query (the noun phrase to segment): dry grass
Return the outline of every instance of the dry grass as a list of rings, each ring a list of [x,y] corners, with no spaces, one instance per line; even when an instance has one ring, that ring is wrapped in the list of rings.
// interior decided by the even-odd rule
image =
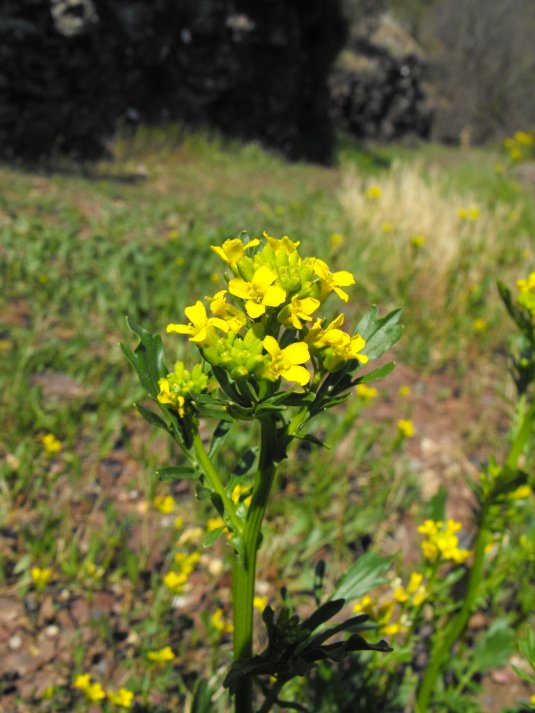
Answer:
[[[394,163],[388,174],[378,179],[362,178],[349,169],[343,177],[339,198],[350,225],[352,250],[358,251],[360,261],[365,265],[382,265],[381,271],[391,281],[393,297],[418,299],[424,302],[426,313],[447,309],[449,313],[463,311],[477,287],[504,262],[504,250],[511,248],[511,236],[518,218],[507,204],[485,205],[472,196],[462,195],[435,170],[424,171],[418,164]],[[521,245],[516,245],[516,250],[521,251]]]

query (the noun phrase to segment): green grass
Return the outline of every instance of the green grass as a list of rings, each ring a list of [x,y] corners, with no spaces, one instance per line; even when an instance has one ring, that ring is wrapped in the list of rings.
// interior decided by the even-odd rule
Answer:
[[[179,710],[169,691],[177,684],[170,666],[147,668],[145,651],[172,645],[181,664],[184,687],[194,687],[196,671],[218,676],[228,654],[228,639],[210,624],[209,613],[218,604],[228,613],[229,586],[223,579],[215,590],[209,585],[225,554],[224,541],[205,553],[198,586],[206,595],[173,609],[160,579],[177,547],[193,552],[199,542],[177,544],[185,529],[202,524],[209,511],[203,502],[192,507],[189,485],[156,486],[153,470],[175,458],[167,442],[144,426],[130,404],[142,395],[117,345],[131,342],[124,316],[162,334],[167,323],[183,320],[183,307],[221,287],[217,259],[208,248],[244,230],[301,240],[303,254],[323,256],[336,268],[353,270],[357,280],[349,312],[358,317],[373,301],[384,311],[402,302],[409,330],[395,354],[417,383],[420,373],[447,372],[447,394],[459,388],[489,401],[499,414],[483,433],[466,428],[467,458],[488,456],[488,441],[503,429],[504,406],[497,395],[509,389],[504,354],[508,325],[489,274],[462,314],[447,311],[420,320],[419,290],[409,290],[382,250],[360,251],[373,236],[356,233],[339,198],[343,176],[351,166],[364,181],[386,180],[394,162],[436,170],[459,195],[473,196],[490,210],[498,202],[516,213],[512,235],[504,235],[496,272],[521,277],[534,268],[535,207],[532,196],[510,177],[493,172],[499,156],[480,149],[467,152],[439,147],[366,147],[341,136],[336,168],[287,163],[254,145],[244,146],[201,135],[187,135],[178,128],[168,134],[146,129],[135,138],[120,137],[115,144],[116,161],[80,167],[62,159],[42,168],[0,167],[0,407],[3,427],[0,437],[0,520],[10,535],[0,550],[0,580],[6,596],[27,596],[43,603],[30,584],[30,567],[51,567],[55,575],[49,587],[56,604],[61,591],[92,600],[99,591],[112,592],[119,603],[117,616],[104,614],[91,625],[95,642],[76,642],[75,654],[55,671],[57,690],[50,699],[14,697],[20,710],[85,710],[83,701],[68,687],[73,675],[90,667],[96,650],[113,684],[124,679],[148,711]],[[396,548],[396,530],[406,517],[416,517],[421,486],[414,465],[417,453],[396,440],[396,420],[410,415],[413,407],[387,388],[369,412],[360,401],[318,428],[332,444],[341,441],[343,451],[299,452],[284,467],[270,519],[260,566],[271,598],[296,575],[306,589],[317,557],[329,556],[328,580],[333,581],[362,549],[367,537],[391,553]],[[149,506],[156,492],[173,492],[177,505],[170,519]],[[63,443],[61,453],[47,457],[38,436],[50,431]],[[171,335],[165,338],[169,364],[185,352],[184,341]],[[238,431],[221,457],[230,462],[248,436]],[[472,321],[485,317],[491,329],[475,334]],[[185,526],[175,531],[172,520],[183,513]],[[507,242],[513,234],[514,246],[504,264]],[[462,381],[468,371],[476,375],[471,386]],[[331,240],[333,232],[344,236],[340,247]],[[486,375],[493,392],[480,385]],[[31,623],[35,635],[42,623]],[[216,650],[223,641],[223,659]]]

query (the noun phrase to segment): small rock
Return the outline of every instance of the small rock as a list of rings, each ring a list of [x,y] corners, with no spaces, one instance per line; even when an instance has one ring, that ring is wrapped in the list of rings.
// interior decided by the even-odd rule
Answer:
[[[16,635],[13,635],[9,640],[8,644],[10,649],[15,650],[19,650],[22,645],[22,640],[20,636]]]

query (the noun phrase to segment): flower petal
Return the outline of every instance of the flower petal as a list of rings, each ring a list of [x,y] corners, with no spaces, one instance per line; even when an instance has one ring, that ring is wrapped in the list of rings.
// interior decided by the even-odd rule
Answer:
[[[229,281],[228,287],[230,293],[242,299],[248,299],[249,297],[250,285],[251,284],[240,278],[234,278]]]
[[[277,274],[267,266],[263,264],[255,273],[251,281],[252,285],[263,292],[276,280]]]
[[[262,343],[264,347],[273,359],[274,358],[279,355],[281,351],[280,347],[274,337],[268,335],[263,339]]]
[[[332,274],[332,280],[339,286],[349,286],[355,284],[355,278],[350,272],[346,271],[338,271]]]
[[[197,325],[201,325],[206,322],[207,318],[206,310],[204,304],[198,299],[194,306],[186,307],[184,311],[186,315],[192,324]]]
[[[190,325],[176,324],[168,324],[166,330],[167,333],[191,334],[193,333],[193,329]]]
[[[286,298],[286,291],[282,287],[278,286],[271,286],[267,288],[262,301],[264,305],[272,307],[278,306],[284,302]]]
[[[287,369],[281,370],[281,374],[286,380],[297,383],[302,386],[306,385],[310,380],[310,374],[305,367],[299,366],[294,365]]]
[[[290,345],[282,350],[285,359],[295,365],[304,363],[310,359],[309,349],[305,342],[297,342]]]
[[[265,314],[266,310],[265,305],[257,303],[251,300],[248,300],[245,305],[245,308],[247,313],[251,319],[256,319]]]

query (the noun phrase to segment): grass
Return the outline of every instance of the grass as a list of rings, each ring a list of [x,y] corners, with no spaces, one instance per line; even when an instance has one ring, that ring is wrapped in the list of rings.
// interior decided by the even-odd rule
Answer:
[[[127,684],[143,711],[178,710],[196,684],[199,670],[214,682],[228,661],[228,634],[209,618],[216,605],[228,616],[230,591],[222,572],[225,556],[224,540],[203,551],[191,588],[175,600],[161,581],[176,551],[194,552],[204,534],[208,506],[191,507],[192,492],[187,483],[157,485],[153,472],[176,457],[167,443],[143,425],[130,406],[141,395],[119,349],[119,341],[131,342],[124,315],[162,334],[168,322],[181,321],[184,306],[216,290],[216,260],[208,247],[246,230],[301,239],[304,253],[325,255],[332,266],[353,271],[358,281],[351,302],[355,317],[376,302],[382,311],[402,303],[408,332],[395,353],[414,389],[408,400],[396,394],[403,377],[393,375],[373,404],[358,400],[331,422],[319,423],[319,430],[341,450],[311,454],[305,449],[295,452],[281,474],[260,563],[264,592],[276,602],[278,589],[291,583],[297,592],[309,588],[316,559],[329,557],[327,580],[332,582],[370,543],[391,554],[399,548],[399,533],[419,511],[422,474],[434,469],[448,483],[447,467],[433,465],[415,446],[427,438],[440,449],[445,431],[453,434],[472,460],[487,458],[489,440],[502,438],[509,383],[503,354],[509,329],[493,283],[498,274],[511,283],[534,268],[535,205],[527,189],[491,169],[500,157],[480,150],[466,152],[438,147],[365,147],[341,137],[338,166],[329,168],[287,163],[254,145],[244,146],[203,135],[186,135],[178,128],[169,134],[148,130],[114,143],[115,161],[82,167],[60,159],[46,167],[0,167],[0,350],[0,404],[3,426],[0,441],[1,596],[24,603],[32,617],[23,627],[24,610],[11,634],[23,631],[22,651],[44,656],[34,682],[12,686],[4,666],[0,679],[14,711],[87,710],[87,705],[70,684],[74,675],[91,669],[116,688]],[[395,422],[404,417],[420,418],[421,431],[413,442],[398,441]],[[451,415],[456,403],[474,418],[483,403],[497,415],[471,426]],[[180,664],[147,665],[147,651],[171,645]],[[57,626],[57,663],[42,652],[45,626]],[[31,583],[31,567],[51,568],[53,575],[41,593]],[[249,436],[238,431],[221,457],[230,463]],[[156,493],[174,495],[173,512],[163,514],[153,504]],[[61,452],[47,455],[39,438],[49,432],[61,441]],[[170,363],[183,353],[183,341],[165,337]],[[481,213],[476,221],[460,221],[456,210],[475,204]],[[426,424],[426,398],[440,403],[440,393],[445,407]],[[382,186],[381,201],[371,202],[362,196],[370,184]],[[62,610],[76,611],[79,634],[60,615]],[[416,233],[425,235],[426,243],[418,248],[409,241]],[[17,649],[10,649],[12,670],[18,670]],[[224,696],[219,696],[216,710],[224,710]],[[176,692],[177,671],[183,691]]]

